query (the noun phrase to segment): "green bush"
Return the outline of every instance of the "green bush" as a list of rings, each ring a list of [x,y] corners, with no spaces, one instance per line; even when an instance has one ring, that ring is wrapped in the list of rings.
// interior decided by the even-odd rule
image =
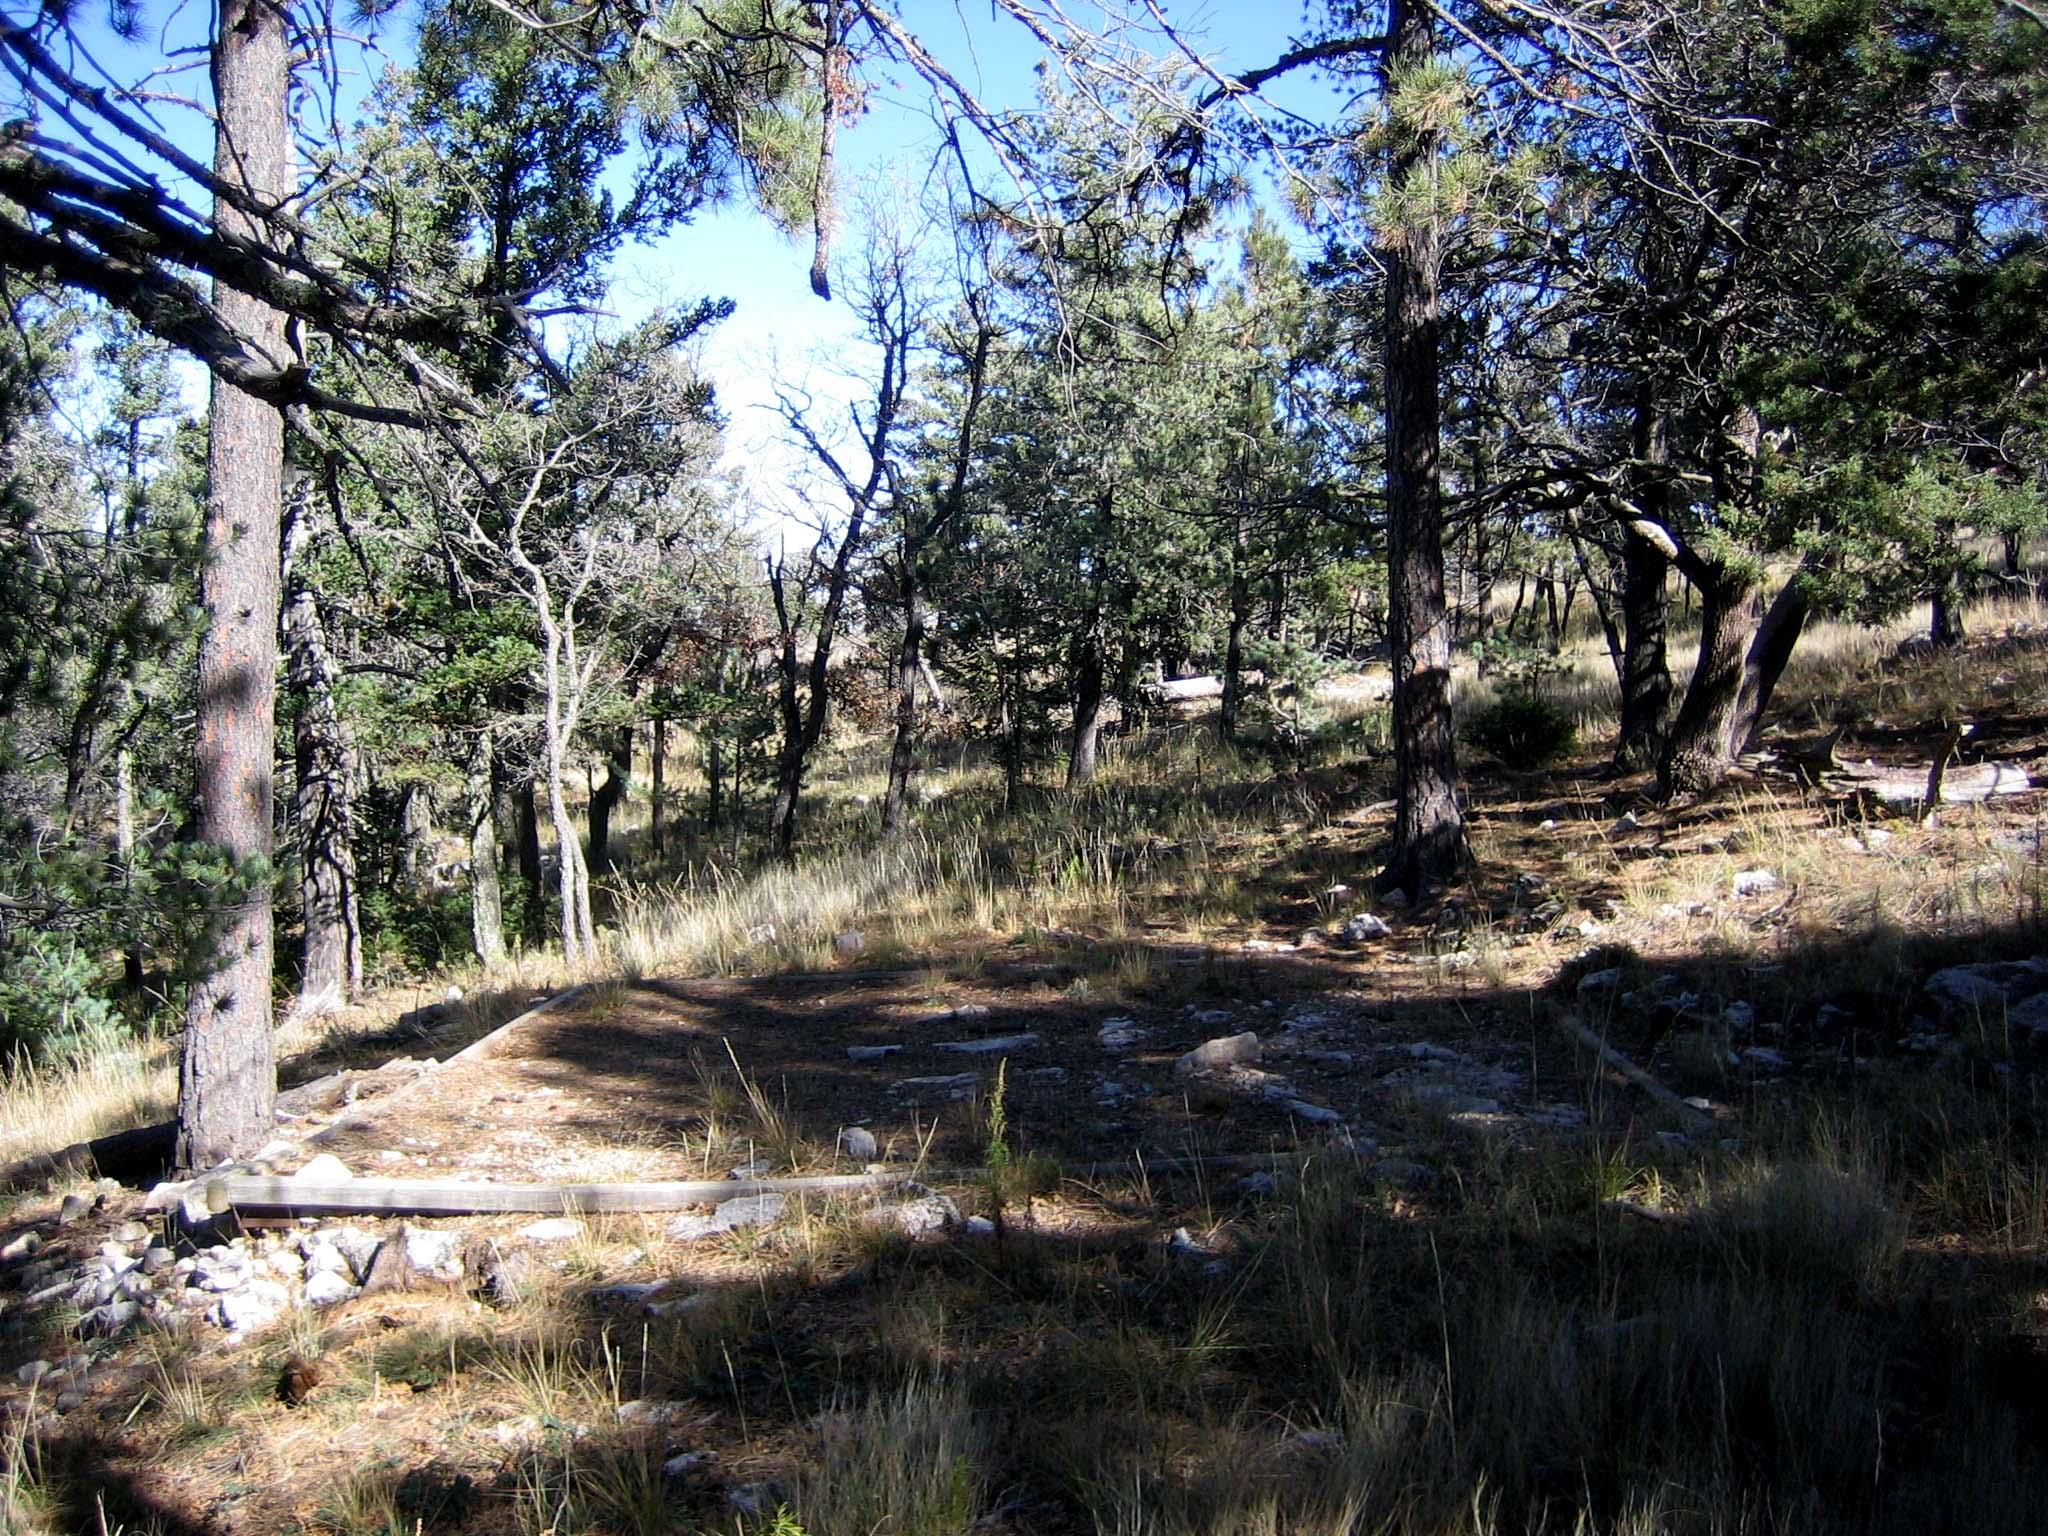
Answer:
[[[120,1030],[113,1006],[101,992],[101,970],[69,934],[30,934],[17,937],[0,955],[0,1063],[23,1053],[38,1061],[62,1061],[81,1054]]]
[[[1530,690],[1511,689],[1475,713],[1466,726],[1467,740],[1512,769],[1533,769],[1547,766],[1576,749],[1577,727],[1569,712],[1554,701]]]

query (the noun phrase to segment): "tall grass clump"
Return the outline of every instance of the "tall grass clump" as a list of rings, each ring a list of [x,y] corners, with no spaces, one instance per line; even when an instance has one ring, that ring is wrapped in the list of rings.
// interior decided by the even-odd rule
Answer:
[[[885,1531],[894,1536],[954,1536],[974,1528],[984,1513],[987,1435],[964,1390],[956,1384],[916,1378],[897,1391],[827,1413],[820,1422],[817,1443],[809,1449],[790,1481],[784,1516],[810,1536],[866,1536]]]

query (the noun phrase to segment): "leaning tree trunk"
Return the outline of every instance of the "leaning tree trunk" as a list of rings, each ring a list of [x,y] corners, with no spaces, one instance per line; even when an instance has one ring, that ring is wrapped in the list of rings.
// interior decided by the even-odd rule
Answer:
[[[1757,630],[1760,608],[1758,593],[1743,575],[1713,566],[1701,586],[1701,629],[1698,661],[1659,763],[1659,793],[1665,797],[1706,793],[1719,785],[1733,762],[1732,732],[1744,677],[1748,649]]]
[[[1450,692],[1451,645],[1445,591],[1440,488],[1440,280],[1442,233],[1434,201],[1440,133],[1424,128],[1398,134],[1388,162],[1390,184],[1430,205],[1404,228],[1391,232],[1380,251],[1387,275],[1385,306],[1387,547],[1396,779],[1395,839],[1379,886],[1418,898],[1457,871],[1466,855],[1462,812],[1459,804]],[[1398,91],[1398,77],[1423,67],[1434,54],[1433,20],[1425,0],[1391,0],[1386,69],[1389,93]]]
[[[208,618],[198,657],[195,771],[198,840],[236,863],[248,887],[220,916],[210,970],[189,990],[181,1068],[175,1162],[180,1169],[197,1170],[252,1152],[273,1134],[276,1079],[271,1010],[272,918],[269,877],[273,846],[273,745],[284,420],[278,410],[215,379],[212,392],[205,541],[199,593]],[[275,204],[292,190],[287,22],[283,9],[264,0],[222,0],[212,63],[216,116],[215,167],[223,182]],[[289,355],[280,312],[223,284],[214,293],[215,312],[223,323],[281,362]],[[230,240],[264,240],[262,225],[221,198],[214,209],[214,226]]]
[[[1795,573],[1778,593],[1758,627],[1745,655],[1743,680],[1729,726],[1730,751],[1754,751],[1759,744],[1763,714],[1797,644],[1812,609],[1808,584],[1801,573]]]
[[[589,798],[587,864],[590,869],[604,871],[611,867],[610,831],[612,817],[618,805],[626,796],[630,787],[632,750],[635,733],[634,725],[621,725],[610,741],[606,762],[606,779]]]
[[[352,751],[334,696],[336,674],[313,592],[294,577],[284,618],[289,683],[298,697],[294,749],[296,771],[294,813],[300,841],[303,942],[299,1009],[305,1013],[344,1005],[362,983],[362,955],[353,846]]]

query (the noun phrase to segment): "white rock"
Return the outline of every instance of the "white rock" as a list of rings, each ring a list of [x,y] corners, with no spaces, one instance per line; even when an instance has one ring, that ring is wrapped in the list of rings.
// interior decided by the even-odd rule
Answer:
[[[959,1209],[949,1197],[934,1193],[912,1201],[874,1208],[868,1219],[878,1225],[892,1226],[913,1238],[921,1238],[942,1232],[961,1221]]]
[[[334,1271],[318,1271],[309,1276],[304,1287],[304,1298],[309,1307],[326,1308],[357,1295],[357,1287],[350,1282],[345,1273]]]
[[[1621,968],[1608,968],[1589,972],[1580,978],[1576,990],[1580,996],[1610,994],[1618,990],[1625,976]]]
[[[1259,1060],[1260,1044],[1257,1033],[1247,1031],[1241,1034],[1209,1040],[1183,1055],[1177,1063],[1181,1071],[1197,1071]]]
[[[283,1300],[274,1300],[252,1288],[222,1295],[209,1312],[209,1319],[228,1331],[241,1332],[266,1326],[277,1318],[284,1305]]]
[[[1298,1099],[1286,1099],[1283,1106],[1293,1117],[1317,1124],[1333,1124],[1342,1122],[1342,1116],[1337,1111]]]
[[[520,1229],[517,1235],[526,1240],[539,1243],[553,1243],[573,1240],[584,1232],[584,1223],[578,1218],[567,1216],[540,1219]]]
[[[309,1160],[290,1177],[297,1180],[325,1185],[352,1181],[353,1173],[341,1159],[330,1153],[321,1153]]]
[[[0,1262],[11,1262],[33,1256],[43,1245],[43,1240],[37,1232],[29,1231],[21,1234],[0,1246]]]
[[[681,1480],[714,1460],[714,1452],[697,1451],[678,1454],[664,1461],[662,1467],[664,1478],[673,1481]]]
[[[1349,918],[1344,925],[1343,934],[1348,941],[1357,943],[1389,936],[1392,930],[1387,923],[1375,914],[1361,913]]]
[[[404,1250],[408,1264],[416,1271],[445,1278],[461,1273],[460,1233],[409,1226],[405,1229]]]
[[[833,939],[834,953],[843,958],[850,958],[861,954],[865,947],[864,937],[861,931],[854,929],[848,929],[836,934]]]
[[[1736,897],[1746,897],[1767,894],[1780,888],[1781,882],[1776,873],[1759,868],[1739,872],[1733,877],[1732,888]]]

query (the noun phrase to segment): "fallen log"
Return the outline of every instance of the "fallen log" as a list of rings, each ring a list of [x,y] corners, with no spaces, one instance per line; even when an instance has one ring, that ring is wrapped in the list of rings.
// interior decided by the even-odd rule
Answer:
[[[1590,1050],[1602,1061],[1664,1108],[1695,1124],[1711,1123],[1713,1117],[1690,1104],[1663,1083],[1637,1065],[1582,1023],[1569,1015],[1559,1015],[1559,1027],[1575,1040]]]
[[[1944,804],[1976,803],[1997,797],[2027,793],[2036,788],[2025,770],[2013,763],[1993,762],[1945,767],[1939,762],[1925,766],[1896,767],[1876,764],[1840,764],[1822,780],[1829,789],[1892,807],[1907,808],[1935,803]]]

